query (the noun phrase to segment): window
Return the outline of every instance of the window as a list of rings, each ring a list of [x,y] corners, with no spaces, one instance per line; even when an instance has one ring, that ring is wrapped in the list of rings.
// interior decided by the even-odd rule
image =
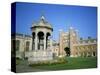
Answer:
[[[18,40],[16,40],[16,51],[19,51],[20,47],[20,41]]]
[[[26,51],[29,51],[29,47],[30,43],[28,40],[26,43]]]

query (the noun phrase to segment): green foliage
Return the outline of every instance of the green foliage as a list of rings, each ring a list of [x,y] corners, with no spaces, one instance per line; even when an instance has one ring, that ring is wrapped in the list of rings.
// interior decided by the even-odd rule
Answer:
[[[16,65],[20,64],[21,59],[17,58],[16,59]]]

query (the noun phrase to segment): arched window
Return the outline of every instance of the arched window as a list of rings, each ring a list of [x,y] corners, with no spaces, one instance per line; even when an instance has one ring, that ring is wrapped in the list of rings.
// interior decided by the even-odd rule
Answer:
[[[16,40],[16,51],[19,51],[20,47],[20,41],[18,40]]]
[[[96,52],[93,52],[93,56],[96,56]]]
[[[26,51],[29,51],[29,47],[30,43],[28,40],[26,43]]]

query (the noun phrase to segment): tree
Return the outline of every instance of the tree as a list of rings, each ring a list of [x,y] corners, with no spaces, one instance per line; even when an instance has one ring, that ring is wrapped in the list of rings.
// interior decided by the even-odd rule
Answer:
[[[66,56],[70,56],[70,48],[69,47],[65,47],[64,50],[66,52]]]
[[[82,36],[80,39],[81,40],[83,40]]]

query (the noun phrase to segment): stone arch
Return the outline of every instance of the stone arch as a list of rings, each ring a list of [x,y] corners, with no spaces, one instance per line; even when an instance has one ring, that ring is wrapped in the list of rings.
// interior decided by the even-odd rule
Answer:
[[[35,38],[35,32],[32,33],[32,38]]]
[[[49,36],[51,36],[51,33],[49,32],[45,33]]]
[[[50,36],[51,36],[50,32],[47,32],[46,35],[46,50],[48,46],[48,42],[50,42]]]
[[[37,33],[38,39],[38,50],[42,50],[41,49],[43,50],[44,46],[43,39],[44,41],[44,32],[40,31]]]
[[[64,50],[66,52],[66,56],[70,56],[70,48],[69,47],[65,47]]]
[[[32,34],[32,50],[36,49],[35,48],[35,36],[36,38],[35,33],[34,31]]]
[[[51,35],[50,32],[48,32],[46,33],[46,37],[48,40]]]
[[[40,31],[37,33],[38,37],[39,38],[44,39],[44,38],[43,35],[44,37],[44,32]]]

